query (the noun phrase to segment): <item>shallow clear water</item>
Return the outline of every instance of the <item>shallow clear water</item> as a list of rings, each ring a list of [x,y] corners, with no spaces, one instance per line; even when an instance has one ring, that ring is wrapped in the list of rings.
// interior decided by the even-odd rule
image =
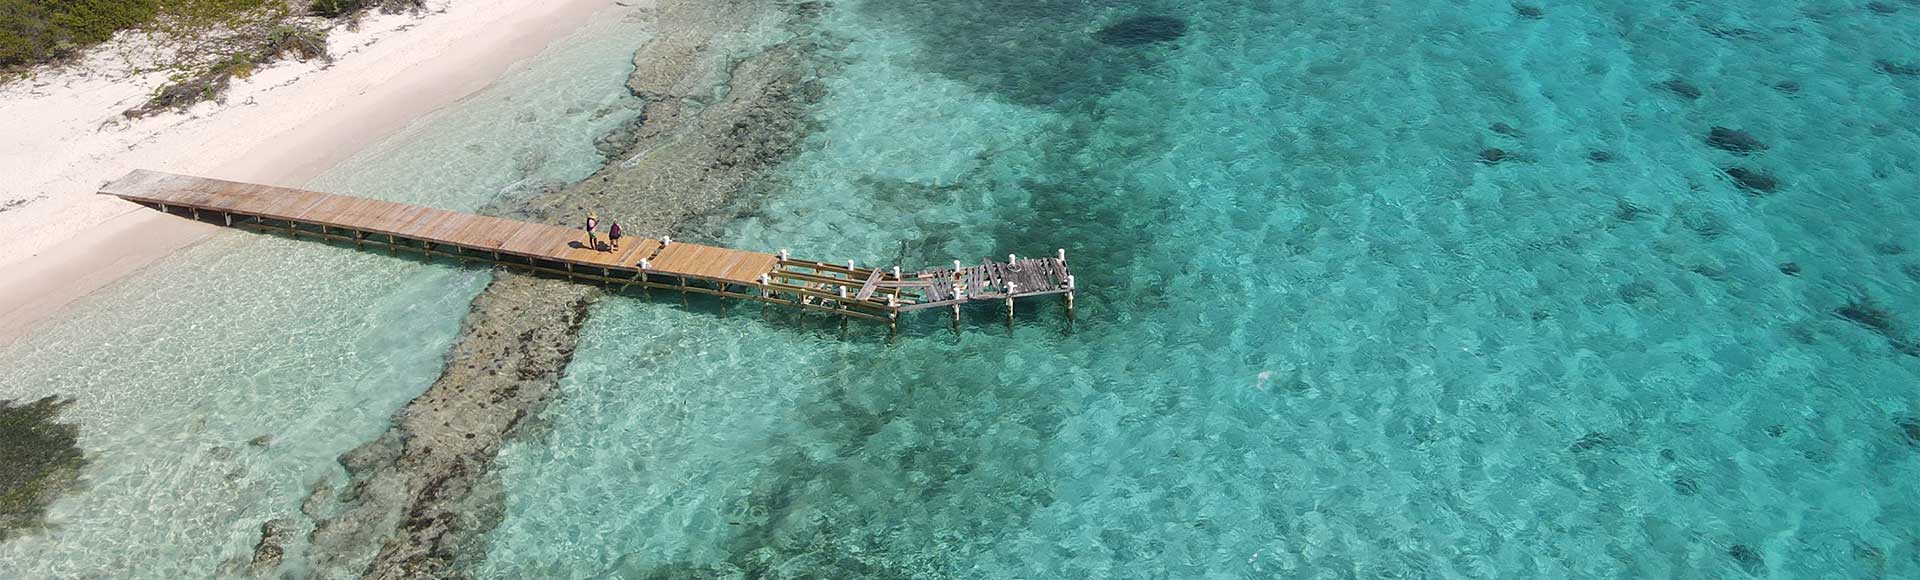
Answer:
[[[675,306],[676,298],[609,300],[592,317],[548,432],[505,453],[511,507],[482,571],[484,576],[1017,577],[1900,577],[1920,574],[1920,450],[1898,424],[1919,414],[1920,359],[1897,351],[1920,337],[1920,204],[1914,199],[1920,79],[1877,70],[1874,60],[1920,61],[1920,7],[1829,2],[1552,3],[1532,18],[1509,2],[1212,2],[1096,8],[1073,2],[853,2],[836,4],[823,28],[847,43],[806,152],[783,173],[787,193],[765,201],[727,244],[910,266],[1067,248],[1084,288],[1071,326],[1054,303],[1027,303],[1011,331],[990,308],[972,313],[956,336],[938,313],[910,318],[900,339],[753,306]],[[1188,26],[1178,42],[1119,47],[1093,41],[1103,24],[1138,14],[1174,14]],[[1770,146],[1743,156],[1707,144],[1712,126],[1742,129]],[[1884,333],[1834,314],[1864,296],[1889,316]],[[1735,166],[1776,176],[1776,192],[1750,195],[1721,171]],[[1675,78],[1699,89],[1696,100],[1653,85]]]
[[[724,244],[907,267],[1067,248],[1083,288],[1071,325],[1056,302],[1025,302],[1012,329],[991,307],[971,311],[957,334],[939,314],[914,315],[891,342],[875,326],[670,295],[612,298],[597,305],[545,429],[503,453],[509,510],[476,574],[483,577],[945,577],[1892,578],[1920,576],[1920,449],[1899,422],[1920,420],[1920,359],[1898,351],[1920,339],[1919,79],[1876,68],[1876,60],[1920,66],[1920,8],[1903,2],[1545,2],[1533,19],[1509,2],[1199,2],[1101,7],[1053,0],[837,2],[820,25],[838,56],[814,136]],[[332,457],[383,429],[386,416],[430,381],[480,273],[255,236],[223,235],[100,297],[75,321],[5,355],[5,395],[76,394],[95,488],[55,506],[61,532],[0,546],[0,567],[67,575],[174,569],[195,577],[250,547],[261,518],[294,512],[309,480],[337,476]],[[604,28],[579,40],[581,61],[544,56],[512,99],[475,98],[316,185],[465,209],[591,169],[590,139],[603,128],[637,35]],[[1103,25],[1141,13],[1179,16],[1187,28],[1176,42],[1111,47],[1094,41]],[[1706,143],[1715,125],[1749,132],[1769,148],[1739,156]],[[1750,195],[1721,171],[1734,166],[1774,175],[1777,191]],[[1863,298],[1885,313],[1881,331],[1835,314]],[[579,106],[533,99],[558,78],[579,89]],[[222,282],[246,269],[277,273],[256,285]],[[1698,88],[1695,100],[1653,85],[1676,78]],[[262,451],[244,442],[266,432],[280,440]]]
[[[73,397],[63,421],[81,424],[80,444],[92,462],[83,474],[86,490],[63,497],[48,513],[53,530],[0,544],[0,575],[13,578],[209,576],[227,559],[249,557],[266,518],[291,517],[303,536],[308,523],[297,513],[313,481],[343,479],[337,457],[386,430],[391,414],[434,381],[471,300],[491,275],[481,270],[239,232],[223,232],[87,299],[65,320],[0,353],[0,398]],[[418,123],[306,185],[314,188],[463,209],[527,194],[540,184],[581,179],[600,164],[592,139],[638,113],[622,86],[632,52],[647,36],[635,23],[601,22],[551,48],[500,83]]]

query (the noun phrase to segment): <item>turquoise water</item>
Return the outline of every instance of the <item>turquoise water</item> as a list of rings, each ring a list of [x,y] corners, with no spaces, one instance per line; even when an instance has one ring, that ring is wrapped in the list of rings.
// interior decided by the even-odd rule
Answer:
[[[1823,2],[1577,2],[1522,8],[1506,2],[1210,2],[1094,7],[1079,2],[838,2],[823,24],[841,62],[805,153],[782,171],[782,187],[722,243],[910,266],[1067,248],[1085,290],[1071,326],[1054,303],[1030,303],[1010,331],[989,308],[970,315],[956,336],[939,314],[911,318],[899,340],[752,306],[683,309],[636,299],[608,301],[594,313],[548,432],[505,453],[511,506],[480,575],[489,577],[1430,578],[1886,578],[1920,576],[1920,449],[1899,424],[1919,415],[1920,358],[1901,352],[1920,332],[1920,203],[1915,202],[1920,78],[1885,73],[1875,60],[1920,61],[1920,5]],[[1186,35],[1173,42],[1111,47],[1094,41],[1102,25],[1143,13],[1184,18]],[[1713,126],[1743,130],[1769,147],[1742,155],[1707,144]],[[1748,193],[1722,171],[1733,166],[1774,176],[1775,192]],[[1887,313],[1883,332],[1835,314],[1860,299]],[[1695,99],[1655,85],[1678,78],[1701,93]]]
[[[834,58],[814,135],[720,243],[913,267],[1066,248],[1083,289],[1071,324],[1057,303],[1027,302],[1011,329],[991,307],[971,311],[957,334],[939,313],[908,318],[901,334],[753,305],[620,297],[597,304],[545,428],[502,453],[509,505],[477,577],[1170,578],[1896,578],[1920,576],[1920,442],[1919,358],[1900,352],[1920,340],[1920,77],[1894,74],[1920,63],[1920,5],[1825,2],[1289,2],[1089,3],[1040,0],[847,0],[828,9],[817,33]],[[250,548],[262,518],[295,513],[308,481],[339,476],[332,457],[380,432],[389,413],[430,382],[482,273],[256,236],[223,235],[89,301],[82,315],[4,356],[4,395],[75,394],[94,488],[56,504],[57,532],[0,545],[0,568],[41,576],[201,575]],[[604,22],[506,82],[318,181],[321,187],[465,209],[592,170],[591,138],[620,119],[622,59],[645,35]],[[1107,24],[1142,14],[1181,18],[1178,40],[1122,46],[1098,43]],[[1768,147],[1739,154],[1707,143],[1713,126],[1742,130]],[[1723,171],[1734,166],[1776,178],[1772,193],[1747,192]],[[229,281],[260,270],[275,273],[254,285]],[[278,442],[258,450],[245,441],[270,432]]]
[[[311,525],[298,511],[313,482],[345,480],[337,456],[383,433],[392,414],[435,380],[470,302],[491,275],[480,270],[239,232],[222,232],[84,300],[68,318],[0,353],[0,398],[74,397],[62,420],[77,423],[91,464],[83,474],[85,490],[62,497],[48,512],[52,530],[0,544],[0,578],[209,577],[229,558],[250,558],[263,520],[287,516],[302,538]],[[319,189],[467,210],[528,194],[541,185],[582,179],[602,162],[592,139],[639,113],[622,86],[632,53],[648,34],[636,24],[616,20],[595,24],[530,61],[522,71],[414,125],[305,185]],[[303,545],[289,546],[290,570],[303,570]]]

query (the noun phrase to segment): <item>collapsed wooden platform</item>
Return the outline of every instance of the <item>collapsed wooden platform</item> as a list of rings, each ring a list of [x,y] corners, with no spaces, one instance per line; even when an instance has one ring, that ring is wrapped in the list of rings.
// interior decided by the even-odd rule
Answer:
[[[957,321],[961,304],[980,301],[1003,302],[1011,318],[1016,298],[1063,294],[1070,313],[1075,285],[1062,249],[1053,257],[1021,258],[1009,254],[1007,262],[993,262],[904,273],[898,268],[859,267],[850,260],[843,265],[791,257],[785,249],[776,254],[646,238],[627,238],[615,250],[589,247],[583,229],[512,220],[381,200],[135,169],[99,191],[167,212],[236,227],[477,261],[621,287],[660,288],[781,304],[894,324],[902,312],[950,306]]]

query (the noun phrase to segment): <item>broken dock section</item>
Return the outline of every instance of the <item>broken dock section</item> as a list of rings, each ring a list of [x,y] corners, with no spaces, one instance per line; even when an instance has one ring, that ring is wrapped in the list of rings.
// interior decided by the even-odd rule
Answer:
[[[898,267],[868,267],[795,258],[785,249],[774,254],[647,238],[625,238],[617,250],[588,247],[583,229],[490,217],[380,200],[142,170],[137,170],[103,187],[100,191],[169,213],[254,230],[486,263],[611,286],[665,289],[758,301],[896,324],[902,312],[949,307],[957,322],[962,304],[977,302],[1003,303],[1011,319],[1016,299],[1061,294],[1071,314],[1075,284],[1063,250],[1041,258],[1008,256],[1008,260],[904,272]]]

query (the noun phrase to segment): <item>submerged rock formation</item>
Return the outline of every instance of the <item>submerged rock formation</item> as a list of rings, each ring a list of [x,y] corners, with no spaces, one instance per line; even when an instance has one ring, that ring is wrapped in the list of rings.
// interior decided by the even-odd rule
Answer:
[[[1733,167],[1722,170],[1729,177],[1742,189],[1752,194],[1764,194],[1776,191],[1778,184],[1778,180],[1770,174],[1762,171],[1748,169],[1741,167]]]
[[[1674,95],[1689,100],[1695,100],[1703,96],[1703,91],[1691,84],[1681,79],[1671,79],[1653,85],[1657,88]]]
[[[1707,140],[1711,146],[1738,154],[1746,154],[1768,149],[1769,146],[1749,133],[1740,130],[1717,126],[1711,128]]]
[[[1896,76],[1920,76],[1920,64],[1907,64],[1884,59],[1875,61],[1874,65],[1876,69],[1886,74]]]
[[[260,538],[256,544],[250,558],[244,557],[236,558],[225,563],[219,570],[218,575],[224,577],[236,577],[241,576],[255,578],[269,577],[281,564],[286,553],[286,545],[293,535],[294,522],[285,518],[273,518],[263,523],[260,530]]]
[[[318,520],[311,538],[315,569],[383,578],[459,576],[460,564],[480,556],[482,536],[503,517],[502,493],[490,470],[501,447],[551,400],[574,351],[579,330],[602,289],[593,286],[502,271],[474,302],[440,379],[398,413],[389,432],[340,458],[351,479],[335,501],[332,486],[317,486],[304,511]],[[589,210],[618,220],[631,232],[642,235],[682,234],[689,219],[722,210],[768,169],[790,156],[804,129],[806,106],[823,91],[808,73],[807,46],[783,33],[795,14],[756,0],[661,0],[653,10],[659,34],[636,53],[629,89],[646,101],[641,123],[611,141],[625,147],[600,172],[571,187],[538,196],[509,213],[548,223],[578,223]]]
[[[48,397],[18,406],[14,401],[0,401],[0,542],[43,526],[46,507],[62,493],[72,488],[78,480],[80,469],[88,462],[77,445],[78,425],[55,422],[61,412],[74,401]]]
[[[1184,20],[1166,16],[1137,16],[1118,21],[1097,31],[1094,36],[1098,42],[1109,45],[1127,47],[1174,41],[1184,36],[1188,25]]]

